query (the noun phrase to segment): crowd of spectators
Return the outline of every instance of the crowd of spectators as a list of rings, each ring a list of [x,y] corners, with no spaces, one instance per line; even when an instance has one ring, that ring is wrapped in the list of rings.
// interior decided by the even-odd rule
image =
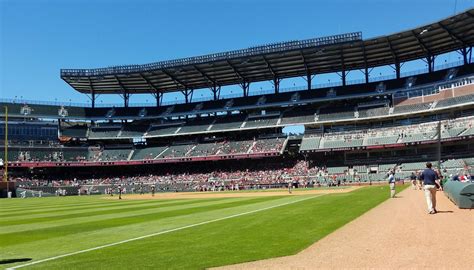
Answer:
[[[302,188],[320,186],[330,186],[350,184],[362,184],[362,174],[367,174],[368,172],[355,167],[351,169],[347,167],[334,167],[318,166],[314,164],[310,165],[304,159],[296,162],[286,164],[282,163],[278,164],[268,163],[257,164],[252,168],[244,169],[245,165],[238,169],[226,168],[204,172],[198,170],[190,171],[183,170],[173,173],[169,171],[165,173],[151,173],[117,176],[64,179],[44,180],[33,178],[16,178],[17,186],[24,188],[40,187],[44,186],[53,187],[76,187],[85,194],[96,193],[106,193],[117,187],[122,187],[124,192],[149,192],[151,186],[155,186],[157,191],[210,191],[241,190],[271,188],[284,188],[290,185]],[[457,181],[472,181],[468,170],[464,170],[454,175],[449,175],[445,170],[439,173],[446,179]],[[389,170],[393,171],[397,179],[406,179],[399,166],[386,169],[379,168],[378,174],[380,178],[378,181],[384,181]]]
[[[155,184],[158,190],[209,191],[249,189],[268,187],[286,186],[290,183],[302,187],[307,187],[316,183],[313,179],[317,174],[323,171],[317,167],[309,167],[305,161],[299,161],[289,166],[282,166],[276,167],[272,164],[260,166],[260,169],[232,170],[222,170],[202,173],[196,172],[189,173],[185,172],[180,173],[152,174],[138,175],[115,177],[103,177],[79,179],[55,180],[49,181],[32,178],[17,178],[15,179],[20,187],[27,187],[50,186],[54,187],[65,186],[77,186],[83,189],[94,188],[98,186],[123,186],[129,189],[134,188],[135,192],[141,185],[148,187]]]

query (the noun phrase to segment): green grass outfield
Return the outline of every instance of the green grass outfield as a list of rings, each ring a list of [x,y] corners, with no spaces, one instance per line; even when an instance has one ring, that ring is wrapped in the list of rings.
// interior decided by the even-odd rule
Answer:
[[[141,269],[147,268],[164,269],[200,269],[293,254],[298,252],[389,198],[388,186],[372,186],[341,194],[234,198],[162,200],[107,200],[97,196],[39,198],[0,200],[1,213],[0,222],[0,263],[0,268],[13,267],[43,261],[36,264],[28,265],[20,269],[122,269],[126,268]],[[6,264],[6,260],[32,258],[28,261]]]

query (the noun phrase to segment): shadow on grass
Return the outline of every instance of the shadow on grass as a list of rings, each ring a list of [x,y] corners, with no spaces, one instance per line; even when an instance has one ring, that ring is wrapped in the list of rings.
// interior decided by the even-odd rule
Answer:
[[[4,264],[8,264],[20,262],[24,262],[32,260],[32,258],[17,258],[13,259],[8,259],[0,260],[0,265]]]

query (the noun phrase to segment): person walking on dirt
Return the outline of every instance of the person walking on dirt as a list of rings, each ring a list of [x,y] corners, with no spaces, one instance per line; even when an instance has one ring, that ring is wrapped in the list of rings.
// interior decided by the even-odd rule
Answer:
[[[416,172],[412,172],[412,175],[411,173],[410,178],[413,190],[416,190],[417,189],[417,185],[416,180],[417,182],[417,177],[415,173]]]
[[[395,185],[396,181],[394,175],[392,171],[390,171],[388,179],[388,181],[390,189],[390,197],[393,198],[395,197]]]
[[[417,180],[418,178],[417,182],[417,186],[418,190],[423,190],[423,181],[421,177],[422,172],[420,169],[417,173],[417,177],[418,175]]]
[[[424,190],[425,196],[427,203],[429,214],[435,214],[437,213],[436,206],[436,192],[438,187],[440,187],[439,179],[438,174],[432,169],[432,165],[429,161],[427,164],[426,162],[426,169],[421,173],[420,178],[423,182],[424,186]]]

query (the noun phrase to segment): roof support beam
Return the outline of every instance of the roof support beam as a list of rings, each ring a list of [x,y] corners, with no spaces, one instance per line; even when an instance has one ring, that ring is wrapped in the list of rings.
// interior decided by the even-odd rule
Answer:
[[[249,95],[249,89],[250,83],[245,81],[241,83],[241,85],[243,92],[243,96],[246,97]]]
[[[471,62],[472,52],[472,47],[463,47],[460,51],[460,53],[463,57],[463,61],[464,65],[469,64]]]
[[[185,103],[187,104],[191,102],[192,100],[192,98],[194,91],[193,89],[186,89],[183,91],[181,91],[185,98]]]
[[[162,103],[163,95],[163,93],[159,92],[156,94],[158,95],[154,95],[154,96],[156,100],[156,107],[160,107]]]
[[[364,42],[361,42],[361,46],[363,55],[364,63],[364,67],[365,83],[368,84],[369,82],[369,75],[370,73],[368,69],[369,69],[368,64],[367,58],[366,49]]]
[[[175,84],[179,85],[183,88],[186,89],[190,88],[185,83],[178,79],[168,71],[164,69],[162,70],[161,71],[161,72],[168,76],[170,78],[175,82]]]
[[[454,33],[445,26],[440,22],[438,22],[438,24],[444,31],[448,33],[452,40],[456,41],[464,45],[465,46],[467,46],[467,44],[464,39],[460,37],[456,34]]]
[[[280,93],[279,92],[280,86],[280,82],[281,80],[279,78],[275,77],[273,81],[275,95],[276,94]]]
[[[473,62],[472,61],[472,55],[473,47],[471,46],[469,50],[469,63]]]
[[[416,34],[414,30],[410,31],[417,40],[420,45],[420,46],[424,52],[428,55],[432,55],[432,54],[431,50],[428,49],[426,45],[421,39],[419,36],[419,35]]]
[[[346,75],[347,75],[345,70],[342,70],[341,74],[342,84],[344,86],[346,86]]]
[[[221,88],[221,86],[217,86],[217,84],[215,84],[210,88],[212,93],[213,93],[213,99],[216,100],[218,99],[220,94]]]
[[[210,82],[214,85],[215,84],[217,84],[216,80],[211,78],[211,77],[204,72],[195,65],[193,65],[194,69],[204,77]]]
[[[265,56],[262,57],[266,64],[268,68],[272,74],[274,78],[277,78],[278,76],[275,71],[272,67],[271,65]]]
[[[312,86],[312,78],[313,78],[311,74],[308,72],[306,76],[307,86],[307,90],[311,90]]]
[[[145,81],[148,86],[154,90],[154,92],[150,91],[150,94],[154,96],[156,100],[156,106],[159,107],[161,103],[161,101],[163,97],[163,93],[161,93],[157,87],[148,79],[141,73],[139,73],[139,76]]]
[[[91,92],[90,95],[91,93],[91,107],[94,108],[95,108],[96,95],[94,86],[93,85],[90,77],[88,78],[89,80],[89,84]]]
[[[236,67],[230,63],[231,62],[227,60],[226,63],[227,61],[227,63],[238,76],[242,81],[246,81],[246,79],[244,77]]]
[[[114,77],[119,85],[122,91],[122,95],[124,100],[124,107],[128,107],[129,105],[129,99],[130,95],[128,90],[122,83],[117,76],[114,76]]]
[[[304,67],[307,74],[311,74],[311,72],[308,65],[305,57],[302,51],[301,50],[299,51],[302,58]]]
[[[139,73],[139,75],[145,82],[150,88],[154,90],[155,91],[153,92],[158,94],[160,92],[158,88],[148,79],[144,76],[143,75],[142,73]]]
[[[386,39],[389,49],[392,55],[392,57],[394,60],[395,66],[396,78],[399,79],[400,77],[400,62],[396,53],[392,46],[391,42],[387,36]]]
[[[369,83],[369,76],[371,72],[372,72],[374,68],[370,68],[370,70],[367,66],[363,69],[365,70],[360,70],[365,76],[365,83]]]
[[[396,78],[399,79],[400,79],[401,73],[401,67],[400,62],[396,62],[395,65]]]
[[[428,66],[428,72],[431,73],[434,71],[435,61],[435,56],[431,55],[430,55],[426,58],[426,62]]]
[[[341,73],[342,85],[345,86],[346,86],[346,71],[345,62],[343,46],[341,46],[340,52],[341,64],[342,68]]]
[[[299,50],[301,51],[299,51],[302,58],[303,63],[306,73],[306,78],[305,78],[307,82],[307,90],[311,90],[312,86],[312,81],[313,77],[310,69],[308,65],[305,57],[303,53],[303,51]]]
[[[268,60],[264,55],[263,57],[262,57],[271,73],[272,73],[273,77],[273,82],[275,94],[279,93],[280,79],[273,68],[272,67]]]

